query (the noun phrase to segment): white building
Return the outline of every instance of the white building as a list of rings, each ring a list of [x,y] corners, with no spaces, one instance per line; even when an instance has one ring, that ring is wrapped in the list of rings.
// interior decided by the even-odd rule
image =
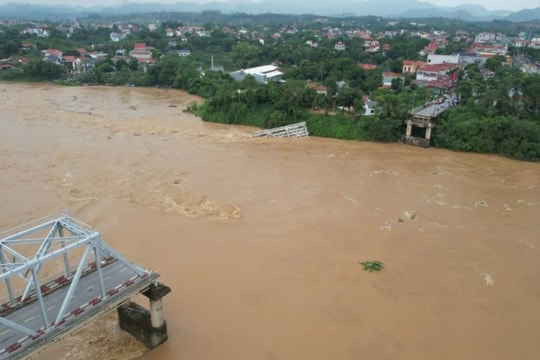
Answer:
[[[364,116],[371,116],[375,115],[377,110],[378,104],[378,102],[373,100],[369,100],[365,102],[363,107],[364,109]]]
[[[432,65],[443,64],[458,64],[459,62],[459,54],[453,55],[445,55],[429,54],[427,58],[427,63]]]
[[[473,41],[479,43],[488,42],[494,42],[497,40],[497,36],[495,33],[491,32],[483,32],[475,35],[475,40]]]
[[[230,73],[231,77],[236,81],[240,81],[244,80],[248,76],[252,76],[260,83],[277,82],[281,81],[282,77],[284,73],[280,71],[278,67],[273,65],[266,65],[247,69],[243,69],[236,71]]]
[[[344,51],[346,49],[346,45],[341,41],[337,42],[339,43],[336,43],[334,47],[336,51]]]

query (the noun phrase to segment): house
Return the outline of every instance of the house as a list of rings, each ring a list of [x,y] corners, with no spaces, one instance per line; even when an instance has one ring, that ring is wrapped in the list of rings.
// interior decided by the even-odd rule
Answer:
[[[495,42],[497,40],[497,36],[495,33],[491,32],[483,32],[475,35],[475,37],[474,42],[479,43],[491,42]]]
[[[315,88],[316,93],[319,94],[326,96],[328,95],[328,90],[327,86],[321,85],[317,86]]]
[[[121,33],[117,32],[112,32],[109,34],[110,40],[114,42],[118,42],[124,38],[126,36]]]
[[[425,55],[434,54],[437,49],[438,49],[439,45],[437,42],[430,42],[424,49],[420,51],[420,55],[424,56]]]
[[[375,53],[379,51],[380,51],[380,47],[379,45],[374,43],[373,45],[372,45],[366,49],[365,48],[365,52],[370,53]]]
[[[369,48],[373,46],[380,46],[379,41],[368,36],[362,36],[362,37],[364,40],[364,48]]]
[[[81,56],[85,56],[89,53],[88,52],[85,48],[78,48],[77,51],[80,55]]]
[[[72,68],[73,63],[74,63],[77,58],[75,56],[67,55],[63,57],[63,61],[66,66],[70,68]]]
[[[454,64],[425,64],[418,69],[416,79],[419,81],[431,81],[443,79],[448,77],[455,66]]]
[[[344,51],[346,48],[345,44],[341,41],[339,41],[339,42],[335,44],[334,49],[337,51]]]
[[[153,62],[152,51],[154,49],[153,47],[149,47],[144,43],[135,43],[134,45],[134,49],[129,52],[129,56],[134,58],[138,60],[136,61],[143,62]]]
[[[529,44],[529,48],[530,47],[534,49],[540,49],[540,37],[536,37],[532,39],[531,40]]]
[[[403,77],[399,74],[389,71],[385,71],[387,72],[383,72],[382,86],[385,88],[390,88],[394,79],[401,79],[403,82]]]
[[[357,65],[364,70],[373,70],[377,69],[377,65],[373,64],[361,63]]]
[[[506,55],[508,50],[508,45],[506,44],[497,44],[477,43],[473,43],[470,48],[469,52],[473,52],[474,53],[484,55],[482,54],[495,55]]]
[[[108,54],[103,52],[92,52],[87,55],[92,59],[96,61],[100,61],[104,60],[108,58]]]
[[[453,55],[447,55],[429,54],[427,58],[427,63],[432,65],[449,63],[452,64],[458,64],[459,62],[459,54]]]
[[[52,63],[58,65],[62,64],[62,59],[59,57],[55,55],[50,54],[46,54],[43,59],[44,62],[47,62]]]
[[[348,85],[345,81],[341,80],[343,81],[337,81],[336,84],[338,90],[344,88],[348,87]]]
[[[414,80],[413,83],[418,86],[420,87],[424,87],[429,89],[433,89],[434,93],[439,94],[448,93],[450,89],[454,86],[454,82],[449,78],[445,78],[447,79],[439,79],[430,81],[420,80]]]
[[[170,50],[165,54],[168,55],[177,55],[181,57],[187,57],[191,55],[191,51],[189,50]]]
[[[14,68],[14,65],[11,63],[0,63],[0,71],[3,70],[8,70]]]
[[[231,77],[236,81],[240,81],[244,80],[248,76],[253,76],[257,82],[261,83],[276,82],[280,82],[284,73],[280,71],[278,67],[273,65],[266,65],[252,68],[238,70],[230,73]]]
[[[529,41],[522,39],[515,39],[512,44],[513,46],[518,48],[527,47],[529,43]]]
[[[21,50],[24,51],[30,51],[36,49],[36,45],[32,43],[25,43],[21,44]]]
[[[402,73],[407,74],[411,74],[411,75],[415,74],[419,67],[425,64],[426,63],[422,61],[404,60],[403,59],[402,66]]]
[[[50,49],[43,50],[42,53],[44,53],[45,56],[50,55],[60,58],[62,58],[63,54],[60,50],[56,49],[48,48]]]
[[[368,100],[364,101],[364,107],[363,105],[364,111],[363,115],[366,116],[372,116],[376,114],[378,103],[377,101],[366,99]]]
[[[476,63],[481,65],[481,64],[485,63],[486,59],[482,57],[475,53],[459,53],[459,64],[463,66],[467,66],[467,65]]]

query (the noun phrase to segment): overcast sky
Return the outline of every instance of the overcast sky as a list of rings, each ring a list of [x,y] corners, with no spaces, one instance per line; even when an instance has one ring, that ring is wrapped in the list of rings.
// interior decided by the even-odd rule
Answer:
[[[226,0],[126,0],[87,0],[83,1],[63,0],[0,0],[0,4],[11,3],[51,4],[88,6],[101,5],[109,5],[134,2],[143,3],[175,3],[182,2],[205,3],[215,1],[221,2]],[[511,10],[515,11],[527,8],[533,8],[540,7],[540,0],[513,0],[509,1],[483,0],[426,0],[434,5],[447,6],[455,6],[461,4],[471,4],[480,5],[490,10]],[[249,2],[255,0],[233,0],[236,2]],[[312,0],[315,2],[328,0]],[[260,1],[272,1],[270,0],[257,0]],[[368,0],[372,2],[377,0]]]

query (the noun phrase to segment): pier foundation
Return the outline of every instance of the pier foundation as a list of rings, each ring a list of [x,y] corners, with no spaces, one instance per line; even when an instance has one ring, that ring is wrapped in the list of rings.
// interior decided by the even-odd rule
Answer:
[[[147,309],[131,301],[123,304],[117,308],[118,318],[120,328],[134,337],[148,348],[152,349],[156,347],[167,340],[167,326],[163,314],[162,298],[172,290],[168,286],[158,283],[152,285],[142,294],[149,298],[150,304],[150,310]]]

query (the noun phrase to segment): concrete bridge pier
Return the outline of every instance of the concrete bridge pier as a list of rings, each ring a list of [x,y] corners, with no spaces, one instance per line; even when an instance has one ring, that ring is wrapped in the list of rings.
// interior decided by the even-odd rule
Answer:
[[[166,321],[164,320],[163,311],[162,298],[172,290],[169,287],[160,283],[153,284],[145,291],[142,294],[149,298],[150,304],[150,311],[141,306],[131,301],[124,304],[117,308],[119,324],[120,328],[133,336],[147,347],[153,349],[168,339]]]
[[[432,123],[428,123],[426,130],[425,137],[425,139],[429,141],[431,137],[431,133],[432,131],[433,125]]]

